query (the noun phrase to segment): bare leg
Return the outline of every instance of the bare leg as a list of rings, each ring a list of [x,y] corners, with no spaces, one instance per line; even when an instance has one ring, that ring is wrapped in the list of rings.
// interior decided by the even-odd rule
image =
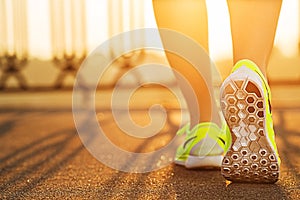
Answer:
[[[264,75],[266,76],[266,69],[269,59],[273,45],[277,25],[278,17],[279,17],[282,0],[227,0],[229,10],[230,14],[231,24],[231,28],[233,44],[233,51],[234,63],[242,59],[247,59],[251,60],[257,64],[260,68]]]
[[[166,28],[180,32],[192,38],[208,51],[208,30],[207,13],[205,0],[188,0],[184,1],[180,0],[153,0],[153,6],[158,27],[161,28]],[[211,121],[212,115],[212,107],[215,102],[211,102],[207,85],[201,75],[199,75],[194,67],[179,56],[166,52],[168,60],[172,68],[173,68],[187,79],[191,85],[197,97],[197,101],[200,111],[200,120],[198,110],[194,108],[193,103],[189,101],[189,97],[185,93],[184,87],[179,78],[178,79],[179,84],[186,99],[189,109],[191,117],[191,124],[194,125],[200,122],[206,122]],[[167,38],[162,38],[163,42],[169,39]]]
[[[280,163],[276,145],[272,122],[267,84],[263,81],[259,72],[254,72],[255,64],[245,60],[238,65],[240,67],[225,80],[221,88],[221,101],[223,114],[230,130],[232,142],[222,161],[221,172],[227,180],[241,182],[255,182],[274,183],[278,180]],[[266,77],[266,68],[272,48],[276,28],[281,6],[281,0],[227,0],[230,13],[234,55],[234,62],[244,59],[248,59],[254,61]]]

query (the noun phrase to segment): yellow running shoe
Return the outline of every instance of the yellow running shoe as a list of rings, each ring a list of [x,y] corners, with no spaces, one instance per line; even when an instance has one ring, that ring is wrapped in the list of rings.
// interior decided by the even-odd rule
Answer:
[[[230,138],[228,140],[228,136],[230,137],[230,133],[225,122],[221,130],[215,123],[209,122],[206,122],[196,125],[191,131],[189,123],[177,132],[178,135],[186,134],[185,141],[181,146],[179,146],[176,153],[175,162],[177,164],[185,166],[187,168],[215,167],[220,167],[223,157],[224,153],[230,145],[227,141],[230,141]],[[228,130],[226,136],[226,129]]]
[[[266,80],[256,64],[249,60],[241,60],[234,66],[232,74],[225,80],[221,87],[221,108],[230,130],[232,139],[232,143],[222,162],[221,171],[222,175],[228,180],[236,182],[247,182],[270,183],[275,183],[279,177],[279,172],[280,160],[275,141],[275,134],[273,128],[273,124],[271,112],[271,107],[270,103],[271,97],[270,89]]]

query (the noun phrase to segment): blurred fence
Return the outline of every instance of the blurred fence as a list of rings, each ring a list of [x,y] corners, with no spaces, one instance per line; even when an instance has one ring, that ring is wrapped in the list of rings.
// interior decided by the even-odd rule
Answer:
[[[101,1],[93,0],[41,0],[37,1],[33,0],[0,0],[0,90],[34,90],[38,89],[42,90],[72,88],[75,75],[82,62],[88,54],[96,45],[100,44],[103,38],[107,38],[124,31],[145,27],[149,17],[146,13],[152,12],[151,4],[151,0],[105,0]],[[136,65],[141,63],[149,58],[160,60],[160,62],[167,62],[162,54],[144,53],[139,51],[121,58],[116,64],[114,74],[107,82],[107,88],[113,87],[114,84],[123,73]],[[275,83],[284,83],[293,82],[299,85],[300,75],[297,71],[300,66],[299,56],[292,62],[286,62],[278,61],[278,56],[272,60],[269,65],[279,68],[283,65],[295,66],[292,78],[288,77],[282,77],[280,70],[271,80]],[[42,49],[48,49],[43,57]],[[30,21],[33,17],[37,23],[33,23]],[[230,65],[230,60],[224,63],[224,65]],[[136,79],[144,78],[140,75],[137,75]],[[112,46],[111,52],[113,55],[115,50]]]

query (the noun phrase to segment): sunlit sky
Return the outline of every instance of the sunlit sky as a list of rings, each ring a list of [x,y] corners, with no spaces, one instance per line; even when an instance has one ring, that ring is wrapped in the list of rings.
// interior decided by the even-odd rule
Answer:
[[[51,43],[49,9],[49,4],[48,0],[28,0],[28,20],[29,34],[30,54],[33,57],[48,58],[51,56]],[[207,2],[209,21],[209,38],[210,52],[213,59],[223,59],[221,58],[232,56],[232,52],[230,31],[228,11],[227,9],[226,0],[211,0]],[[275,43],[280,49],[285,56],[291,56],[297,53],[298,49],[298,41],[300,37],[299,30],[299,8],[300,10],[299,0],[289,0],[283,2]],[[87,25],[87,41],[89,50],[91,50],[102,42],[109,38],[108,25],[109,25],[107,4],[107,0],[86,0]],[[142,6],[145,11],[139,12],[143,15],[144,23],[144,27],[156,27],[155,19],[153,13],[151,0],[142,0],[144,1],[137,6]],[[128,12],[129,0],[123,0],[123,11],[124,15],[123,22],[123,30],[129,30],[129,18],[130,16]],[[137,26],[130,28],[140,28],[140,24],[135,25]],[[135,2],[142,2],[139,0]]]

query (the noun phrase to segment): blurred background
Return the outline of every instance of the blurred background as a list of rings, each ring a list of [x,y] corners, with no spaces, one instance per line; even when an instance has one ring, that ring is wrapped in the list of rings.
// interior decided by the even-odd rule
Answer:
[[[139,28],[155,28],[156,26],[151,0],[79,0],[75,1],[69,0],[0,0],[0,56],[1,60],[0,77],[0,87],[2,91],[30,89],[47,89],[72,88],[74,75],[85,57],[100,44],[116,34]],[[269,77],[271,84],[300,84],[299,56],[300,24],[300,4],[298,0],[283,1],[274,48],[269,67]],[[227,5],[225,0],[207,1],[209,24],[209,40],[210,56],[216,64],[223,78],[228,75],[232,64],[232,49]],[[146,56],[158,56],[158,59],[165,59],[163,55],[152,52]],[[124,68],[118,66],[113,73]],[[131,65],[137,64],[131,61]]]

